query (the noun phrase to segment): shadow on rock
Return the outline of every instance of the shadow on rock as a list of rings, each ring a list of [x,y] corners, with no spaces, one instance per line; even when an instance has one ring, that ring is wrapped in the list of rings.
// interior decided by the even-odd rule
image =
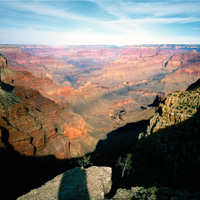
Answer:
[[[0,168],[1,186],[0,199],[5,200],[13,200],[29,191],[34,188],[39,187],[47,181],[51,179],[57,175],[69,169],[70,167],[69,160],[61,160],[57,159],[53,156],[46,156],[38,158],[34,157],[23,156],[21,155],[8,145],[8,148],[0,148]]]
[[[190,191],[199,191],[199,185],[195,183],[199,182],[200,176],[200,133],[200,121],[199,123],[200,115],[200,110],[198,109],[197,113],[186,120],[177,124],[161,129],[154,133],[146,137],[139,141],[137,145],[132,149],[134,174],[131,178],[133,183],[132,186],[137,185],[153,186],[155,185],[161,187],[165,186],[175,188],[181,188],[186,189]]]
[[[58,197],[59,200],[67,200],[65,199],[72,200],[76,199],[83,200],[87,200],[91,199],[89,197],[87,186],[86,171],[83,169],[79,167],[77,167],[65,173],[64,173],[61,181],[60,184],[59,190]]]
[[[61,181],[60,184],[58,199],[61,200],[66,200],[64,199],[73,200],[77,199],[82,200],[87,200],[92,199],[99,200],[103,200],[105,195],[106,194],[110,192],[112,184],[111,178],[112,170],[110,167],[102,167],[92,166],[86,169],[85,169],[78,167],[75,168],[64,173]]]
[[[124,177],[122,180],[120,170],[115,168],[117,160],[117,159],[126,152],[138,142],[138,140],[139,134],[146,131],[147,125],[149,122],[149,120],[144,120],[137,122],[128,124],[111,132],[107,135],[107,139],[99,141],[94,152],[87,155],[91,155],[93,164],[99,166],[109,166],[113,168],[112,175],[112,188],[109,193],[105,195],[106,198],[110,198],[113,197],[119,187],[119,185],[122,186],[126,187],[127,186],[127,182],[130,182],[128,177]]]
[[[95,151],[91,154],[94,155],[98,153],[104,153],[117,152],[122,151],[128,147],[135,145],[137,143],[139,134],[146,131],[146,127],[149,121],[147,120],[143,120],[135,123],[130,123],[109,133],[107,136],[107,139],[103,140],[100,140],[97,145]]]
[[[113,186],[111,192],[107,197],[113,197],[118,187],[119,188],[130,188],[134,186],[140,186],[151,187],[155,186],[160,187],[170,187],[175,189],[180,188],[193,192],[199,191],[199,184],[195,184],[200,180],[200,131],[200,110],[198,109],[197,113],[185,121],[169,126],[154,133],[137,141],[125,149],[117,152],[106,153],[106,150],[112,147],[117,148],[127,144],[123,140],[115,146],[114,144],[115,140],[109,134],[107,140],[99,142],[96,151],[95,149],[96,156],[94,161],[91,161],[96,165],[107,165],[113,167],[113,177],[112,175]],[[120,170],[116,166],[116,162],[119,156],[125,157],[127,153],[132,153],[132,171],[122,178],[120,175]],[[121,128],[122,134],[126,134],[126,129]],[[133,127],[128,127],[130,128],[129,132],[133,131],[134,133]],[[112,132],[114,138],[114,134],[118,132]],[[127,143],[130,142],[127,137]]]

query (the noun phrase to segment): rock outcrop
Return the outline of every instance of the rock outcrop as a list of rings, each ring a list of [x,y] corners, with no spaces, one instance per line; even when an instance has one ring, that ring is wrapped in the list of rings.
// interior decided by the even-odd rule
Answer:
[[[13,87],[7,84],[3,83],[0,90],[1,102],[1,115],[0,119],[1,133],[1,147],[8,147],[5,143],[9,143],[14,149],[16,151],[23,155],[32,156],[38,156],[53,155],[59,158],[70,158],[69,145],[69,138],[61,135],[66,128],[68,124],[65,121],[74,115],[69,113],[64,113],[60,107],[52,101],[41,96],[40,93],[29,88],[21,87]],[[5,142],[5,137],[7,139]]]
[[[104,196],[109,193],[112,186],[112,182],[111,178],[112,174],[111,168],[107,167],[98,167],[94,166],[86,169],[82,169],[79,167],[77,167],[64,173],[57,176],[53,179],[47,182],[39,188],[31,190],[31,191],[24,195],[19,197],[18,200],[36,199],[40,200],[47,199],[52,199],[63,200],[67,199],[72,200],[76,199],[93,200],[99,200],[108,199]],[[180,199],[191,200],[196,200],[200,198],[200,192],[192,193],[186,190],[180,189],[174,189],[167,187],[163,187],[159,188],[155,187],[131,187],[131,189],[118,189],[115,196],[109,199],[116,200],[132,200],[130,199],[139,200],[149,200],[147,199],[156,200]]]
[[[107,133],[124,125],[135,121],[148,119],[151,115],[148,109],[148,105],[152,104],[157,95],[161,94],[165,95],[170,92],[185,89],[200,77],[199,68],[200,53],[199,55],[200,45],[134,45],[121,47],[111,46],[56,46],[52,47],[39,45],[21,45],[21,52],[14,52],[8,47],[9,50],[5,50],[5,44],[2,48],[2,52],[9,57],[8,63],[10,68],[21,71],[25,70],[30,72],[34,75],[29,74],[29,78],[21,78],[10,80],[9,84],[13,82],[22,85],[26,84],[30,87],[39,91],[44,96],[56,102],[66,109],[72,109],[84,118],[89,134],[99,139],[105,139]],[[119,118],[119,112],[126,109],[126,114]],[[40,76],[40,81],[36,80],[33,75]],[[147,108],[142,113],[140,108]],[[23,72],[27,76],[27,72]],[[8,75],[5,79],[9,79]],[[32,79],[31,84],[29,79]]]
[[[1,68],[1,84],[0,93],[1,99],[0,104],[0,108],[1,117],[0,115],[1,136],[0,134],[1,142],[1,147],[6,148],[10,146],[16,151],[23,155],[32,156],[40,156],[53,155],[57,158],[61,159],[84,155],[86,153],[92,151],[95,147],[97,140],[90,137],[87,131],[84,120],[80,115],[76,114],[70,109],[62,106],[47,98],[43,97],[40,93],[42,90],[40,82],[34,76],[25,73],[21,74],[8,69],[5,57],[0,56],[1,60],[0,64]],[[47,83],[49,79],[43,82],[43,88]],[[33,89],[26,87],[30,85]],[[49,83],[53,83],[51,79]]]
[[[7,66],[7,61],[5,57],[6,56],[4,56],[0,54],[0,69],[2,70],[6,68]]]
[[[22,53],[23,51],[21,47],[16,45],[0,45],[0,51],[2,54],[11,53]]]
[[[178,91],[184,89],[185,89],[191,84],[196,81],[200,78],[200,67],[199,69],[200,63],[200,54],[196,52],[197,53],[191,52],[180,54],[176,54],[172,56],[168,63],[166,63],[166,68],[173,70],[172,73],[167,74],[161,81],[160,83],[164,86],[163,89],[164,93],[166,91],[170,92],[170,90],[173,91]]]
[[[40,56],[33,56],[32,54],[24,52],[23,51],[19,46],[18,49],[22,50],[20,51],[13,51],[13,48],[9,48],[9,45],[6,50],[6,48],[1,48],[1,45],[0,48],[0,53],[2,53],[8,59],[10,68],[16,71],[27,71],[31,72],[34,76],[41,77],[47,77],[52,78],[53,74],[60,74],[65,72],[69,69],[74,67],[73,65],[68,63],[63,60],[59,60],[52,56],[38,57]]]
[[[77,199],[92,200],[103,200],[105,194],[109,193],[111,189],[112,184],[111,175],[112,177],[112,172],[111,168],[107,167],[99,167],[93,166],[86,169],[81,169],[79,166],[62,174],[49,181],[39,188],[35,189],[24,195],[18,198],[18,200],[37,199],[41,200],[44,199],[51,199],[66,200],[64,199],[73,200]]]
[[[136,45],[120,47],[112,46],[55,46],[53,47],[37,45],[21,45],[21,53],[14,54],[8,44],[7,50],[5,50],[5,44],[2,49],[0,45],[0,51],[9,57],[9,61],[14,61],[21,65],[28,66],[28,70],[36,75],[42,74],[42,71],[47,70],[52,73],[52,78],[63,84],[71,84],[77,87],[82,86],[89,81],[93,83],[104,85],[116,85],[125,81],[134,82],[138,80],[143,80],[150,77],[155,77],[156,74],[160,74],[171,73],[182,65],[187,60],[191,60],[194,56],[198,57],[199,45]],[[112,83],[109,81],[109,77],[114,79]],[[20,67],[15,68],[22,71],[22,66]],[[189,51],[192,51],[193,56],[190,55]]]
[[[196,83],[197,87],[186,91],[175,92],[168,94],[164,103],[160,103],[157,111],[150,120],[146,135],[144,133],[140,134],[138,144],[134,147],[133,156],[133,163],[135,163],[135,172],[134,179],[137,184],[141,184],[140,180],[143,180],[142,184],[152,185],[152,183],[156,183],[157,186],[168,186],[176,188],[183,188],[192,191],[199,191],[198,187],[195,183],[200,179],[200,163],[199,161],[200,151],[199,147],[200,143],[199,133],[200,129],[200,124],[199,120],[200,116],[199,108],[200,104],[200,89]]]
[[[191,90],[187,91],[175,92],[168,94],[164,102],[159,104],[159,107],[157,111],[154,116],[150,119],[150,124],[148,128],[147,133],[150,134],[154,133],[158,130],[161,129],[177,124],[186,120],[192,117],[197,111],[200,105],[200,98],[199,91],[200,93],[200,89],[198,86],[198,88]]]

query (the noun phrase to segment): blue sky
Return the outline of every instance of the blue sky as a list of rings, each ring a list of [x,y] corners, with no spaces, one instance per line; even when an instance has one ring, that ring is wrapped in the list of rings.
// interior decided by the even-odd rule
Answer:
[[[139,0],[84,0],[80,1],[74,0],[62,0],[58,1],[54,0],[0,0],[0,44],[36,44],[59,45],[85,45],[108,44],[119,45],[144,44],[200,44],[200,0],[168,0],[164,1],[146,0],[145,1]]]

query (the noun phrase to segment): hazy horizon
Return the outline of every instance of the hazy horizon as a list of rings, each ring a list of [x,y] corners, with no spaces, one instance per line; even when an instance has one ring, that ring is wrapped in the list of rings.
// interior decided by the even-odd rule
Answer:
[[[5,45],[10,46],[40,46],[57,47],[74,46],[100,46],[98,47],[102,46],[106,46],[111,47],[111,46],[116,47],[122,47],[131,46],[129,47],[134,46],[134,47],[145,46],[150,47],[154,46],[158,47],[156,46],[165,46],[163,45],[170,46],[200,46],[200,43],[194,44],[166,44],[162,43],[164,44],[133,44],[123,45],[107,44],[51,44],[53,45],[45,44],[37,44],[31,43],[33,44],[29,43],[31,44],[26,43],[28,44],[0,44],[1,46]]]
[[[0,11],[0,44],[23,44],[46,45],[114,45],[121,46],[143,44],[200,44],[200,2],[196,0],[188,1],[179,0],[157,1],[152,0],[148,1],[136,0],[138,1],[122,0],[118,1],[110,0],[105,1],[103,0],[83,0],[79,1],[73,0],[68,1],[61,0],[57,1],[49,0],[32,0],[28,1],[14,0],[0,0],[1,4]]]

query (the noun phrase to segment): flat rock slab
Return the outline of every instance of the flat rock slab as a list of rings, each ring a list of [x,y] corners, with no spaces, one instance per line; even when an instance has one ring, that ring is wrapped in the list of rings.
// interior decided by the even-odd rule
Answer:
[[[32,190],[28,193],[18,198],[18,200],[25,200],[29,199],[34,200],[41,200],[45,199],[52,200],[56,199],[57,200],[77,200],[75,199],[84,200],[99,200],[104,199],[104,195],[108,193],[111,189],[112,183],[111,179],[112,173],[112,169],[109,167],[99,167],[93,166],[86,169],[82,169],[79,167],[77,167],[64,173],[57,176],[53,179],[49,181],[39,188]]]

